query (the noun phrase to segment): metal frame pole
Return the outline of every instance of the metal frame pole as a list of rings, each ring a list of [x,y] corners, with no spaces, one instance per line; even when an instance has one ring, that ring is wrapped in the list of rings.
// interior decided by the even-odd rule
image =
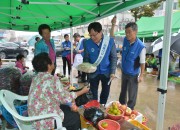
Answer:
[[[167,79],[168,75],[169,59],[170,48],[171,34],[172,15],[173,4],[173,0],[166,0],[166,10],[165,14],[164,31],[163,49],[162,56],[162,61],[161,65],[162,65],[161,69],[160,84],[159,88],[158,89],[159,93],[158,106],[158,114],[157,119],[156,130],[163,130],[164,118],[165,109],[165,105],[167,89]]]
[[[71,86],[73,86],[73,67],[72,69],[73,63],[73,28],[71,26],[70,30],[70,34],[71,46],[71,67],[70,80]]]

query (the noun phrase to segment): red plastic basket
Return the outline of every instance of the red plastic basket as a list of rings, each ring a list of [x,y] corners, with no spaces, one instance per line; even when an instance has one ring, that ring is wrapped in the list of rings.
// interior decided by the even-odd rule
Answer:
[[[107,117],[113,120],[119,120],[123,118],[124,118],[124,111],[123,110],[119,108],[119,110],[120,110],[122,114],[120,115],[113,115],[108,113],[109,108],[107,108],[106,111]]]
[[[99,130],[120,130],[120,124],[117,122],[113,120],[107,119],[103,119],[105,120],[102,120],[98,122],[98,126]],[[107,128],[104,128],[101,126],[103,122],[106,122],[108,124]]]
[[[92,100],[90,101],[84,105],[85,110],[86,109],[91,107],[95,107],[100,108],[100,103],[96,100]]]

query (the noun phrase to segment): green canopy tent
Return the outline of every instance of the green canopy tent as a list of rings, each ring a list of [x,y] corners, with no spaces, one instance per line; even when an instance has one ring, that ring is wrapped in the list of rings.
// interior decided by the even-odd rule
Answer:
[[[163,36],[164,32],[164,21],[165,17],[163,16],[159,16],[161,17],[143,17],[139,20],[137,22],[138,28],[138,32],[137,36],[141,38],[146,38],[155,36],[158,37]],[[174,14],[173,12],[172,19],[172,33],[178,32],[180,28],[180,12],[175,12]],[[124,29],[123,31],[117,32],[114,34],[119,35],[125,35]]]
[[[143,5],[152,2],[159,1],[157,0],[43,0],[45,1],[39,0],[1,0],[0,3],[0,18],[1,16],[0,24],[0,28],[3,29],[8,29],[26,31],[37,31],[38,26],[43,23],[45,23],[51,26],[52,30],[56,30],[84,24],[110,15],[119,12]]]

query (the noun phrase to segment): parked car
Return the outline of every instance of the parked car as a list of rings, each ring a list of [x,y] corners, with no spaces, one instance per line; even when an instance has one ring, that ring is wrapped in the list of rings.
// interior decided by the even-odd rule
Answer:
[[[62,52],[62,49],[61,44],[55,44],[56,54],[57,57],[61,56]]]
[[[29,47],[29,46],[28,42],[13,42],[19,45],[21,47]]]
[[[0,58],[3,59],[10,57],[15,57],[19,54],[23,54],[26,58],[29,53],[27,49],[22,48],[18,45],[12,42],[7,42],[5,43],[0,43]]]

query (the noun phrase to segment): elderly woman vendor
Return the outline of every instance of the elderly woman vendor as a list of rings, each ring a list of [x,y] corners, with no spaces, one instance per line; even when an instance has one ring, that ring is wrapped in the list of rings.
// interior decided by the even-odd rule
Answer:
[[[35,116],[47,114],[51,113],[55,113],[59,115],[62,118],[63,122],[63,126],[68,130],[76,130],[80,129],[80,117],[78,113],[73,111],[72,111],[70,107],[66,105],[62,105],[71,102],[79,96],[89,91],[89,88],[85,87],[80,91],[76,92],[69,92],[63,88],[63,87],[59,79],[51,75],[51,71],[52,72],[54,68],[54,64],[49,57],[47,53],[41,53],[37,55],[36,55],[33,60],[32,62],[34,69],[38,72],[37,76],[33,78],[30,89],[28,99],[28,112],[29,116]],[[44,120],[40,120],[33,123],[34,127],[38,130],[47,130],[56,128],[56,121],[53,119],[46,119]]]

